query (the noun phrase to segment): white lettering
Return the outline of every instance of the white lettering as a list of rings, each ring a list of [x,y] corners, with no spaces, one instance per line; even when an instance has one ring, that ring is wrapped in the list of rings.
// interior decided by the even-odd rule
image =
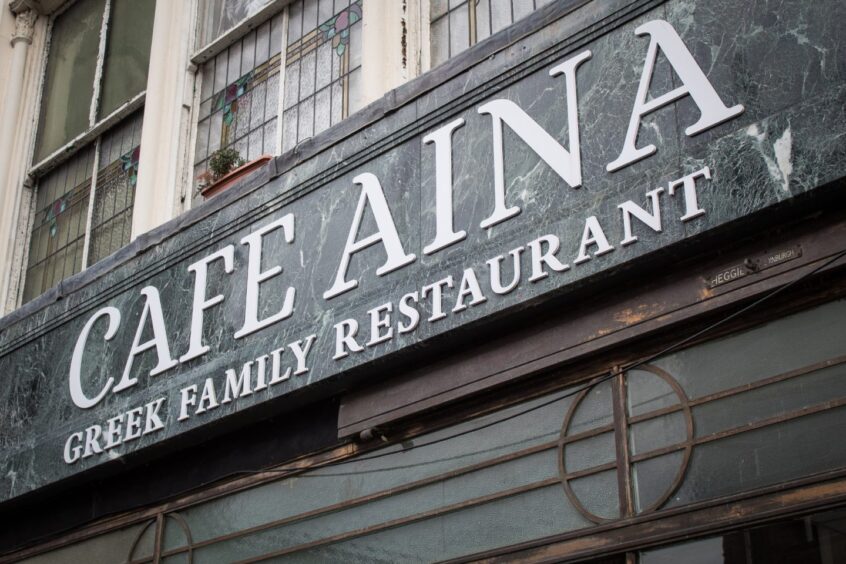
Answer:
[[[685,204],[685,213],[679,220],[685,222],[705,214],[705,210],[699,207],[696,192],[696,186],[695,182],[696,178],[703,177],[709,180],[711,179],[711,174],[708,166],[669,183],[669,192],[671,196],[675,195],[676,186],[682,185]]]
[[[383,243],[387,256],[385,263],[375,271],[379,277],[409,264],[417,258],[414,254],[405,254],[398,233],[380,183],[377,177],[371,173],[364,173],[354,177],[353,182],[362,186],[362,190],[339,266],[332,287],[323,294],[324,299],[332,298],[358,286],[358,279],[346,280],[346,275],[352,255],[379,242]],[[377,227],[376,232],[359,240],[357,238],[366,207],[369,202]]]
[[[288,344],[296,359],[297,367],[293,374],[296,376],[309,372],[306,363],[306,358],[310,351],[313,344],[317,338],[315,334],[313,334],[306,337],[304,344],[302,339],[296,341]]]
[[[349,351],[356,352],[360,352],[365,349],[355,341],[355,336],[358,331],[358,322],[354,319],[350,318],[335,324],[335,353],[332,359],[337,360],[343,358],[349,355]]]
[[[744,111],[744,107],[739,104],[729,108],[724,105],[719,96],[671,24],[663,20],[654,20],[638,27],[634,32],[638,35],[650,35],[650,41],[629,125],[621,154],[605,168],[611,173],[656,153],[657,148],[651,144],[638,149],[635,145],[642,117],[689,94],[700,111],[700,119],[685,130],[686,135],[693,136],[737,116]],[[681,80],[682,85],[662,95],[648,99],[653,72],[659,49],[663,52],[675,72]]]
[[[620,245],[625,246],[631,244],[637,241],[638,237],[633,235],[631,217],[633,216],[650,228],[654,231],[660,233],[662,230],[662,222],[660,209],[659,196],[663,191],[663,188],[658,188],[647,193],[646,195],[651,201],[653,210],[651,214],[630,200],[629,200],[617,206],[622,212],[624,231],[624,237]]]
[[[420,319],[420,314],[416,308],[409,303],[413,301],[415,305],[418,303],[418,292],[414,291],[403,295],[399,302],[399,313],[408,319],[408,323],[398,322],[398,333],[401,334],[407,333],[413,331],[419,325]]]
[[[436,192],[435,198],[436,212],[436,235],[434,240],[423,249],[424,254],[431,254],[466,238],[467,233],[463,230],[454,233],[453,216],[452,142],[452,135],[454,131],[466,123],[462,118],[458,118],[433,132],[423,137],[423,144],[435,143],[435,170]]]
[[[89,409],[101,401],[114,383],[114,379],[110,376],[102,389],[94,398],[88,398],[83,391],[81,382],[82,358],[89,333],[98,319],[106,314],[109,318],[109,325],[103,339],[108,342],[114,337],[120,324],[121,316],[119,310],[110,306],[98,311],[88,320],[80,333],[74,348],[71,361],[69,377],[69,387],[71,398],[75,405],[83,409]]]
[[[431,314],[427,321],[433,322],[447,317],[442,308],[442,299],[443,289],[446,287],[453,288],[453,280],[452,276],[448,276],[432,284],[423,286],[421,290],[422,299],[426,299],[428,294],[432,293],[432,301]]]
[[[556,272],[563,272],[570,268],[568,264],[561,263],[555,256],[559,249],[560,245],[560,241],[558,237],[554,235],[546,235],[527,243],[531,253],[532,273],[529,279],[530,282],[535,282],[548,276],[549,274],[544,268],[544,264]],[[545,242],[548,247],[546,253],[542,252],[542,246]]]
[[[294,310],[295,288],[291,287],[287,288],[282,308],[279,312],[262,320],[258,320],[258,312],[260,284],[282,273],[282,267],[277,265],[267,271],[261,271],[262,241],[263,237],[274,230],[282,228],[285,243],[292,243],[294,239],[294,216],[290,213],[281,218],[242,238],[241,243],[249,246],[245,316],[244,326],[234,334],[234,338],[239,339],[291,316]]]
[[[157,365],[149,372],[150,376],[155,376],[179,364],[171,356],[159,293],[154,286],[146,286],[140,292],[145,298],[145,303],[138,324],[136,332],[126,363],[122,377],[118,384],[114,387],[113,391],[118,392],[133,386],[137,383],[137,378],[130,378],[131,370],[135,356],[150,349],[155,347],[157,356]],[[152,320],[153,338],[143,343],[140,343],[148,317]]]
[[[586,249],[591,245],[596,244],[598,248],[593,256],[599,256],[613,250],[613,248],[609,243],[596,217],[597,216],[589,216],[586,220],[577,258],[574,260],[574,264],[579,264],[592,258]]]
[[[463,273],[459,288],[455,306],[453,307],[452,312],[457,312],[462,311],[468,307],[464,302],[465,297],[472,296],[469,306],[475,306],[488,300],[482,293],[476,274],[472,268],[466,268]]]
[[[393,330],[391,327],[391,321],[390,314],[393,310],[393,305],[389,302],[372,309],[367,312],[370,317],[370,339],[365,346],[372,346],[389,340],[393,338]],[[384,328],[388,330],[382,335],[381,331]]]
[[[189,350],[179,358],[179,362],[183,363],[203,355],[209,351],[210,347],[202,343],[203,319],[205,310],[224,301],[224,296],[220,294],[208,299],[206,298],[207,278],[209,264],[219,259],[223,260],[225,273],[231,273],[234,268],[234,245],[228,245],[222,249],[190,265],[187,270],[194,273],[195,277],[189,344]]]
[[[524,247],[519,247],[508,252],[512,257],[513,278],[506,286],[502,286],[500,263],[506,258],[503,254],[487,261],[490,271],[490,285],[495,294],[503,295],[509,293],[515,289],[519,283],[521,274],[521,269],[520,254],[524,251]]]

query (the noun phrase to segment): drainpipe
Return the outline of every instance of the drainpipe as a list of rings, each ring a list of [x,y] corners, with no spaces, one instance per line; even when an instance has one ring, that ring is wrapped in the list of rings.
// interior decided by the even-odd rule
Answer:
[[[15,140],[22,95],[28,50],[32,42],[34,25],[38,15],[34,10],[27,8],[15,14],[15,30],[11,39],[12,53],[9,71],[5,81],[4,105],[0,125],[0,226],[2,230],[0,235],[4,240],[0,242],[0,269],[5,270],[4,279],[0,281],[0,311],[7,302],[10,272],[8,272],[14,250],[14,234],[17,228],[13,224],[17,216],[21,186],[8,177]]]

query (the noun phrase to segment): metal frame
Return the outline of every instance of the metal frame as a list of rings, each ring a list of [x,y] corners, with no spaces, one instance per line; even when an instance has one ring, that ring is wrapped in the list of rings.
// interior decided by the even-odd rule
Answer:
[[[129,553],[131,563],[158,562],[163,558],[187,552],[190,559],[195,551],[204,547],[352,508],[549,450],[559,450],[559,475],[433,509],[280,549],[241,562],[257,562],[367,535],[488,503],[531,491],[563,485],[574,507],[597,525],[472,557],[498,557],[520,549],[530,555],[545,553],[544,545],[558,543],[570,550],[574,544],[579,547],[578,558],[609,551],[608,542],[589,543],[583,539],[624,535],[632,546],[642,547],[651,545],[638,536],[625,531],[642,529],[656,519],[664,519],[674,527],[658,526],[655,530],[661,534],[660,541],[689,536],[687,513],[708,512],[722,515],[718,520],[707,520],[700,532],[710,532],[758,517],[758,510],[738,511],[735,507],[759,508],[756,498],[762,497],[764,504],[773,504],[773,499],[781,499],[770,508],[768,515],[781,516],[800,510],[790,501],[802,498],[790,493],[791,488],[804,488],[817,496],[808,507],[819,507],[819,484],[838,479],[833,486],[840,495],[824,501],[834,503],[846,502],[846,468],[806,477],[737,494],[666,509],[661,508],[682,482],[694,446],[813,414],[846,406],[846,398],[834,399],[703,436],[694,439],[691,408],[793,379],[822,369],[846,364],[846,354],[690,400],[671,376],[655,366],[643,365],[637,370],[649,372],[671,385],[679,400],[678,404],[634,416],[627,412],[625,399],[627,373],[617,373],[611,381],[613,422],[575,435],[566,435],[574,415],[592,387],[582,390],[567,408],[559,438],[394,487],[197,542],[193,542],[189,527],[178,511],[246,488],[295,476],[337,460],[352,459],[366,450],[349,447],[340,451],[304,458],[277,474],[271,470],[249,480],[237,480],[147,512],[112,520],[92,528],[85,534],[67,536],[59,546],[156,517],[158,542],[154,557],[131,560],[139,540],[152,521],[139,534]],[[680,450],[685,451],[685,457],[673,482],[660,499],[638,512],[632,503],[631,468],[635,463]],[[621,515],[615,519],[599,518],[586,510],[568,486],[570,479],[616,468],[621,489]],[[627,426],[678,412],[684,413],[687,438],[680,443],[634,455],[627,452]],[[566,473],[564,462],[566,445],[611,431],[617,440],[617,461],[575,473]],[[165,519],[176,519],[188,539],[186,546],[163,551],[160,544]],[[56,548],[54,543],[18,555]],[[629,548],[616,542],[610,546],[616,552]],[[395,439],[400,442],[408,436]]]

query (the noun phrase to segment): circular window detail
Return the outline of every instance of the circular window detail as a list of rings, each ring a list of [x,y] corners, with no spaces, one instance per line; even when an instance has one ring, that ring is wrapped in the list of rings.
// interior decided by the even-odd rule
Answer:
[[[560,476],[567,498],[590,521],[600,523],[654,511],[662,507],[678,488],[689,464],[694,434],[694,425],[688,398],[678,382],[664,370],[651,365],[644,365],[588,387],[576,396],[565,417],[558,443]]]

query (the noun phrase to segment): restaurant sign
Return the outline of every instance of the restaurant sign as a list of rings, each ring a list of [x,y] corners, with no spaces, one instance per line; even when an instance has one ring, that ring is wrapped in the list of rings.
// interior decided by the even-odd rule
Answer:
[[[7,499],[275,399],[290,398],[307,388],[330,394],[346,372],[495,315],[543,302],[573,285],[766,207],[820,183],[818,177],[796,189],[794,149],[809,121],[832,109],[807,96],[780,116],[756,98],[754,111],[745,109],[748,79],[735,73],[767,74],[753,65],[736,68],[726,60],[731,54],[710,52],[720,30],[708,24],[700,27],[676,13],[676,22],[661,18],[664,10],[648,12],[609,34],[564,48],[547,34],[522,40],[542,55],[515,63],[509,79],[492,59],[478,64],[471,78],[461,75],[382,118],[380,127],[363,130],[174,234],[64,299],[6,328],[0,344],[4,409],[0,442],[0,499]],[[549,28],[569,38],[565,19]],[[463,96],[453,96],[460,80]]]

